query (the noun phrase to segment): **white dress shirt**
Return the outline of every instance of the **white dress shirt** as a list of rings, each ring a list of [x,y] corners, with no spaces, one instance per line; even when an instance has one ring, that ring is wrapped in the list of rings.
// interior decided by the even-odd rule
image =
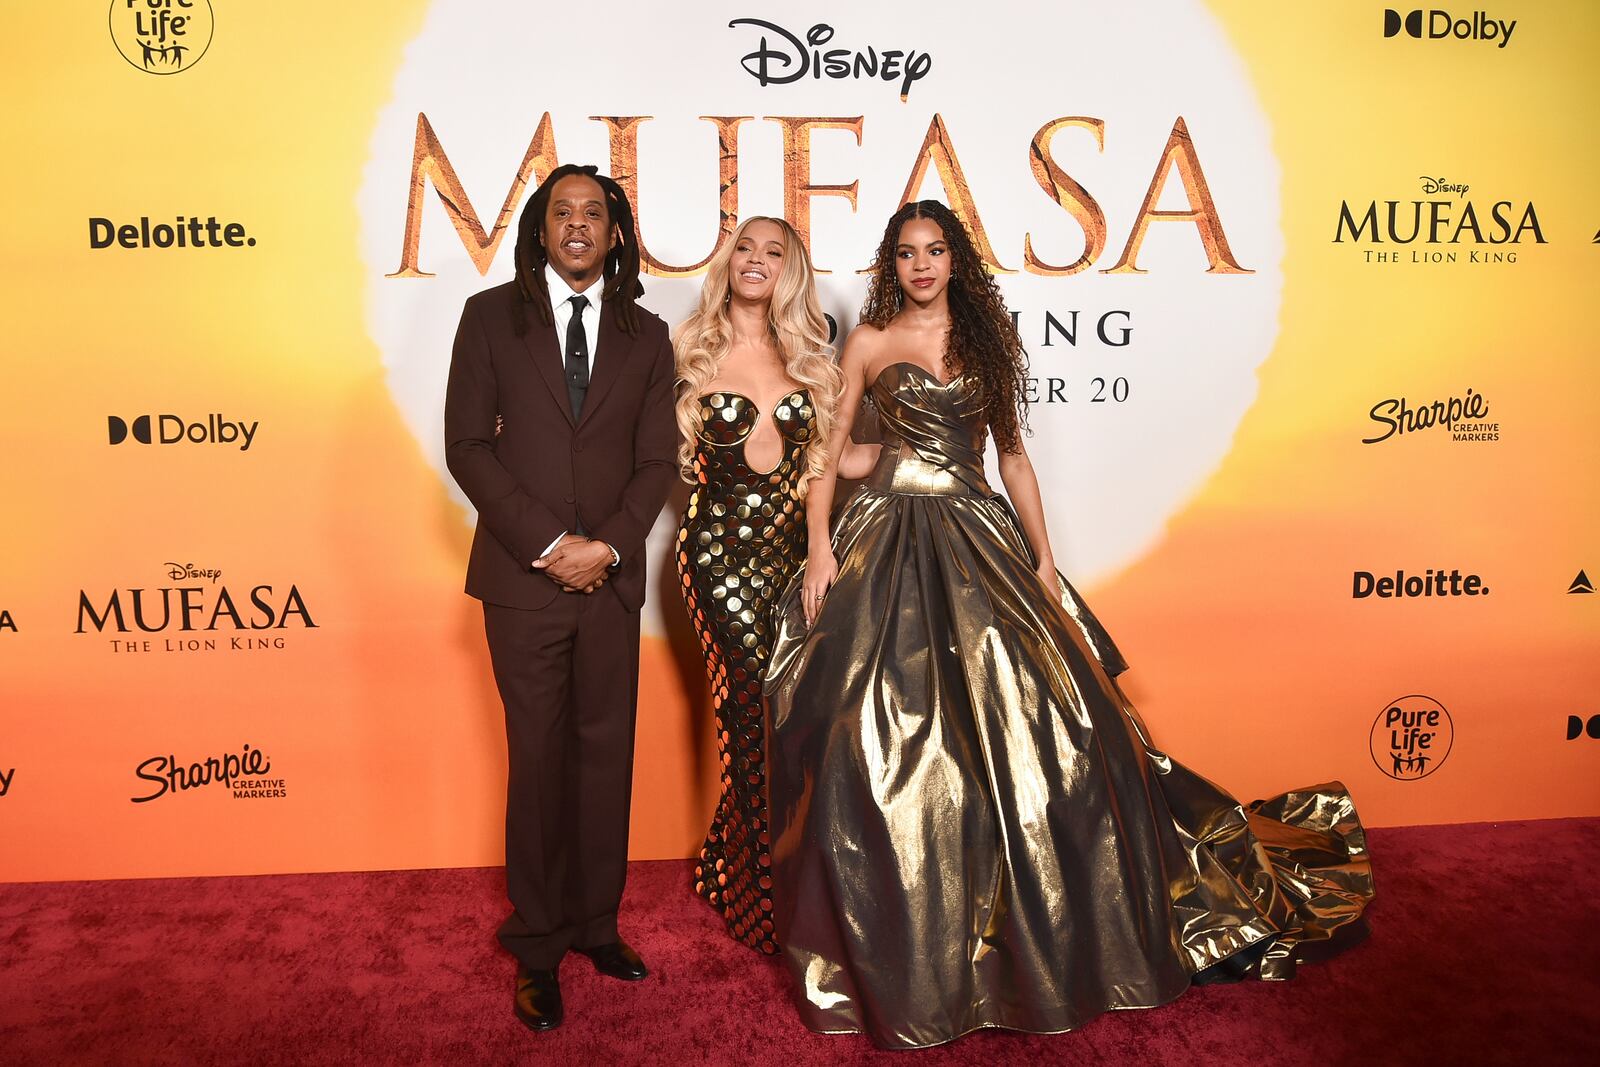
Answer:
[[[562,354],[562,368],[564,373],[565,347],[573,310],[571,299],[574,295],[583,295],[589,300],[582,319],[589,356],[591,373],[597,345],[602,293],[604,286],[603,274],[580,294],[576,293],[548,262],[543,269],[552,309],[558,349]]]
[[[601,300],[604,283],[603,273],[580,294],[575,292],[554,268],[547,262],[543,269],[552,309],[558,352],[562,361],[561,368],[564,378],[566,340],[573,313],[572,297],[582,294],[589,302],[582,313],[582,324],[585,334],[591,377],[597,348]],[[541,552],[541,557],[549,554],[570,531],[564,531]],[[609,546],[613,559],[612,567],[620,566],[620,556],[614,547]]]

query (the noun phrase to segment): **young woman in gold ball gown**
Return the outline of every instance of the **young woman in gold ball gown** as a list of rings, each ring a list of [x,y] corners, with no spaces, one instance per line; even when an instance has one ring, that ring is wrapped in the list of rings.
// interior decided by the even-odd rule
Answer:
[[[884,1047],[917,1047],[941,1043],[983,1026],[1049,1033],[1077,1028],[1103,1011],[1162,1005],[1196,982],[1245,975],[1286,979],[1301,958],[1356,937],[1372,885],[1362,826],[1342,785],[1328,783],[1247,806],[1159,751],[1115,680],[1126,664],[1108,635],[1054,566],[1037,479],[1024,447],[1024,354],[1013,324],[960,219],[942,204],[926,200],[903,208],[888,222],[864,310],[840,361],[845,384],[828,442],[838,452],[863,394],[876,406],[883,445],[877,464],[828,529],[836,476],[832,464],[810,484],[808,562],[783,599],[766,682],[774,927],[805,1023],[819,1032],[862,1031]],[[982,455],[992,436],[1009,501],[987,485]]]

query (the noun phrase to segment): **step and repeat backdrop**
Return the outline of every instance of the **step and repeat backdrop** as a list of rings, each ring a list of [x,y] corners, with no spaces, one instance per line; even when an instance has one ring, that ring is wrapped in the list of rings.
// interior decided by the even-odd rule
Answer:
[[[1510,0],[1489,10],[1240,2],[923,4],[613,3],[570,11],[508,0],[419,0],[284,6],[225,0],[86,0],[12,5],[0,43],[13,100],[0,117],[7,149],[0,489],[0,879],[19,880],[484,865],[501,861],[505,737],[476,604],[460,592],[473,516],[443,468],[441,412],[451,338],[465,297],[509,278],[513,225],[531,189],[559,162],[597,162],[633,194],[649,272],[644,304],[672,323],[692,306],[709,256],[742,216],[783,214],[808,237],[826,309],[843,335],[853,326],[884,219],[907,198],[942,197],[963,215],[1002,286],[1031,356],[1031,453],[1040,472],[1057,556],[1131,658],[1126,684],[1162,746],[1243,797],[1342,778],[1370,825],[1600,815],[1600,373],[1593,322],[1600,254],[1594,4]],[[669,551],[681,492],[652,535],[632,838],[635,858],[686,857],[699,845],[720,771],[698,650],[683,618]]]

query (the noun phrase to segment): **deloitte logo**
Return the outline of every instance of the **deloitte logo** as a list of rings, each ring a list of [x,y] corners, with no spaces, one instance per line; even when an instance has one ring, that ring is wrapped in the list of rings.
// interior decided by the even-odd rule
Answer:
[[[1435,597],[1472,597],[1489,595],[1490,590],[1476,573],[1463,575],[1459,569],[1439,569],[1427,569],[1424,575],[1408,574],[1403,570],[1397,570],[1392,577],[1386,574],[1381,576],[1365,571],[1353,571],[1353,599],[1363,599],[1375,596],[1381,599]]]
[[[204,421],[188,422],[176,415],[164,414],[159,416],[143,415],[127,420],[117,416],[108,416],[108,433],[110,446],[120,445],[130,437],[138,443],[146,445],[202,444],[229,445],[237,443],[240,451],[248,451],[259,426],[259,420],[249,423],[224,419],[221,413],[208,414]]]
[[[1518,20],[1505,21],[1491,18],[1484,11],[1474,11],[1469,18],[1456,18],[1446,11],[1436,9],[1425,12],[1419,8],[1403,16],[1394,9],[1386,9],[1384,16],[1384,38],[1391,38],[1403,31],[1413,38],[1435,40],[1451,37],[1463,40],[1497,41],[1497,49],[1506,47]]]
[[[116,47],[129,64],[144,72],[159,75],[175,74],[189,69],[205,54],[213,37],[214,15],[209,0],[112,0],[109,16],[110,32]]]

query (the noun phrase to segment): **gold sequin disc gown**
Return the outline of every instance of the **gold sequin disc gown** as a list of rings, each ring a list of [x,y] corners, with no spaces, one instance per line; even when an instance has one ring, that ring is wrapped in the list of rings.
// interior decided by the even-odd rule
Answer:
[[[1246,806],[1156,749],[1116,681],[1125,663],[1108,635],[1064,579],[1059,602],[1045,589],[1011,508],[987,486],[981,461],[986,432],[978,388],[969,378],[942,383],[922,368],[901,362],[887,367],[869,389],[886,440],[877,467],[834,523],[839,574],[810,633],[800,617],[798,579],[783,597],[767,678],[770,811],[776,933],[805,1024],[818,1031],[862,1031],[889,1048],[932,1045],[984,1026],[1050,1033],[1076,1028],[1103,1011],[1164,1004],[1195,982],[1230,974],[1285,978],[1314,950],[1357,939],[1372,883],[1363,830],[1344,787],[1333,782]]]
[[[719,802],[694,871],[694,889],[723,915],[733,937],[768,954],[775,952],[765,788],[765,741],[761,699],[761,678],[771,646],[772,607],[807,554],[804,512],[794,493],[816,425],[808,392],[801,389],[782,398],[771,413],[784,447],[778,465],[768,473],[752,469],[745,457],[745,442],[763,415],[749,398],[727,391],[701,396],[693,468],[696,483],[677,539],[677,561],[684,602],[703,649],[711,688],[722,776]]]

